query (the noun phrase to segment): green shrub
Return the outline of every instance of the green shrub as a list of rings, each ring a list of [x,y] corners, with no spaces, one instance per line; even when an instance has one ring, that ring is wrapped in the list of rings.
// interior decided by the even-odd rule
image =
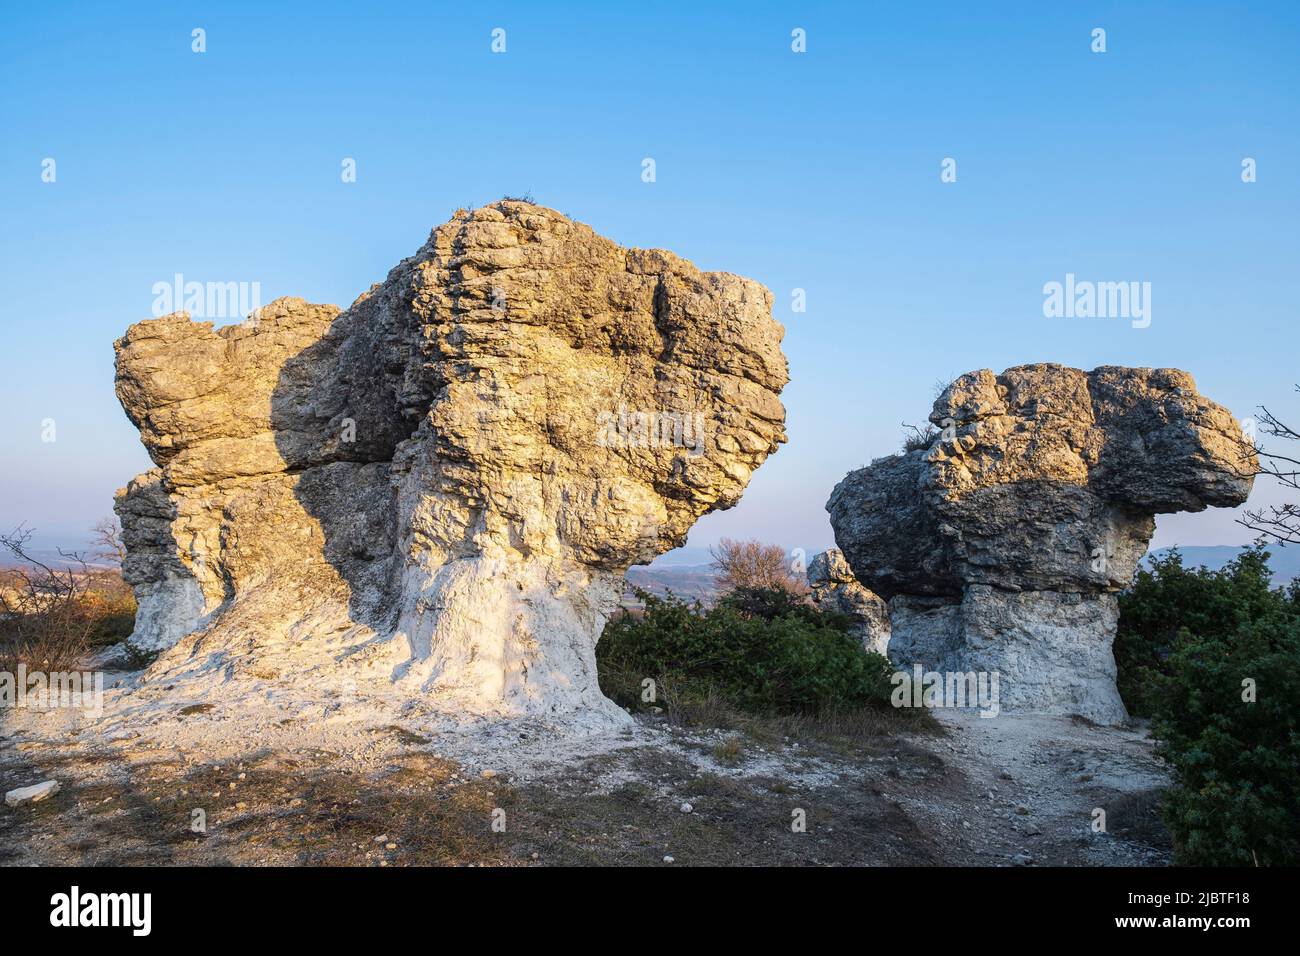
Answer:
[[[811,626],[824,626],[847,632],[852,623],[848,615],[820,610],[801,595],[782,587],[740,587],[727,592],[719,598],[718,604],[735,610],[745,617],[752,618],[756,617],[769,622],[782,617],[794,618]]]
[[[1177,551],[1151,561],[1120,599],[1121,614],[1115,648],[1120,690],[1131,713],[1153,717],[1153,730],[1175,780],[1162,805],[1179,862],[1194,865],[1272,865],[1300,863],[1300,615],[1300,581],[1283,590],[1272,587],[1266,549],[1257,544],[1217,571],[1185,567]],[[1249,692],[1243,681],[1253,682],[1253,701]]]
[[[1179,862],[1195,865],[1295,865],[1300,862],[1300,719],[1300,619],[1280,606],[1256,620],[1203,636],[1182,630],[1168,664],[1169,673],[1156,681],[1161,691],[1155,710],[1155,730],[1162,753],[1174,769],[1176,783],[1164,800],[1165,821],[1174,839]],[[1244,700],[1246,679],[1254,682],[1255,701]]]
[[[726,595],[716,606],[706,609],[698,602],[688,604],[670,594],[662,599],[638,590],[645,607],[644,615],[625,615],[608,623],[596,651],[602,690],[620,705],[643,708],[643,680],[655,680],[655,702],[670,711],[714,698],[748,714],[814,714],[872,704],[889,705],[891,665],[884,656],[868,653],[846,632],[839,616],[826,615],[779,589],[742,589]]]
[[[1185,567],[1177,550],[1150,559],[1149,566],[1139,569],[1131,586],[1119,598],[1120,616],[1114,651],[1118,671],[1117,684],[1129,712],[1137,716],[1152,716],[1159,697],[1159,677],[1169,675],[1170,658],[1183,627],[1195,634],[1228,634],[1274,608],[1300,608],[1293,589],[1290,594],[1272,588],[1266,549],[1258,545],[1244,552],[1219,571]]]

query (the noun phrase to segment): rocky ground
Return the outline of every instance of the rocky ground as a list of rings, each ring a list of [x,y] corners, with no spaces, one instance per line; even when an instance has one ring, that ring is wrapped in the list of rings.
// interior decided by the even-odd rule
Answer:
[[[1170,848],[1156,808],[1165,773],[1142,729],[1099,728],[1076,719],[940,712],[938,722],[866,715],[834,726],[799,720],[730,722],[727,727],[677,727],[658,714],[639,718],[624,729],[566,738],[537,723],[431,731],[426,719],[379,724],[326,708],[294,717],[244,701],[236,711],[201,703],[179,706],[161,701],[136,711],[118,706],[96,722],[13,710],[0,721],[0,789],[5,791],[54,778],[61,791],[40,802],[0,808],[0,864],[11,865],[704,865],[1164,865]],[[1092,832],[1095,810],[1104,810],[1106,833]]]

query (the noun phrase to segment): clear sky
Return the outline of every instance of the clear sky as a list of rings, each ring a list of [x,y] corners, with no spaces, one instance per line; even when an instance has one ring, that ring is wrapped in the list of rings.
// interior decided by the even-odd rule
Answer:
[[[924,420],[937,382],[972,369],[1047,360],[1073,365],[1177,366],[1193,373],[1202,391],[1244,418],[1261,402],[1300,419],[1296,342],[1300,191],[1300,3],[439,3],[5,3],[0,18],[0,410],[0,526],[29,522],[46,542],[77,540],[148,459],[113,395],[112,340],[151,313],[156,281],[260,281],[263,302],[288,294],[346,306],[460,207],[527,192],[625,245],[670,248],[701,266],[755,277],[773,290],[793,379],[785,394],[790,441],[758,471],[738,508],[702,519],[689,543],[707,545],[723,534],[818,550],[832,541],[823,502],[844,472],[899,448],[903,423]],[[1087,280],[1151,282],[1151,326],[1137,329],[1126,319],[1044,318],[1042,286],[1070,273]],[[1154,545],[1242,543],[1250,537],[1225,511],[1161,519]],[[956,159],[957,182],[941,182],[943,159]],[[792,289],[806,289],[807,312],[792,312]],[[341,182],[341,162],[356,159],[356,183]],[[1242,183],[1243,158],[1256,160],[1257,182]],[[806,30],[806,53],[791,51],[793,29]],[[1092,52],[1094,27],[1106,30],[1106,53]],[[492,53],[492,30],[505,29],[506,52]],[[192,52],[194,28],[206,30],[206,53]],[[645,157],[656,160],[656,182],[641,181]],[[56,441],[42,442],[42,420],[55,419]],[[1251,503],[1279,499],[1262,481]],[[42,182],[44,159],[55,159],[56,181]]]

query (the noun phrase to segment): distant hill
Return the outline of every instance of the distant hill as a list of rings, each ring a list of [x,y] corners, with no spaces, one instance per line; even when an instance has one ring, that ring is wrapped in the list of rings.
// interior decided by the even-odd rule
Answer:
[[[1237,546],[1179,546],[1177,550],[1182,556],[1184,565],[1188,567],[1202,566],[1212,571],[1221,569],[1245,548]],[[1269,545],[1270,555],[1269,564],[1275,584],[1283,585],[1300,576],[1300,547],[1282,547],[1278,545]],[[1143,559],[1146,563],[1154,555],[1163,556],[1173,549],[1163,547],[1152,552]]]
[[[701,569],[706,569],[710,567],[713,559],[709,548],[703,547],[686,546],[667,552],[656,557],[647,567],[652,570],[678,569],[682,568]]]
[[[685,547],[659,556],[650,565],[630,568],[626,576],[629,587],[623,603],[634,606],[637,602],[630,588],[638,587],[660,597],[669,591],[688,600],[699,599],[708,605],[717,594],[710,554],[707,548]],[[1219,570],[1245,549],[1239,546],[1181,546],[1177,549],[1183,557],[1184,565],[1190,567],[1203,566],[1210,570]],[[1270,547],[1270,566],[1275,584],[1281,586],[1300,576],[1300,547],[1283,547],[1275,545]],[[1173,549],[1163,548],[1152,552],[1143,559],[1145,564],[1154,555],[1164,555]]]
[[[57,548],[31,548],[26,551],[33,559],[47,565],[53,569],[59,569],[71,567],[75,568],[80,566],[79,562],[60,554]],[[81,546],[79,553],[89,567],[105,567],[109,566],[97,557],[93,547]],[[0,551],[0,568],[12,568],[22,565],[8,551]]]
[[[661,597],[670,591],[676,596],[689,600],[698,599],[704,603],[709,604],[716,594],[715,572],[709,565],[656,568],[653,564],[648,567],[633,567],[628,570],[625,577],[629,587],[624,599],[625,606],[639,603],[630,590],[635,587]]]

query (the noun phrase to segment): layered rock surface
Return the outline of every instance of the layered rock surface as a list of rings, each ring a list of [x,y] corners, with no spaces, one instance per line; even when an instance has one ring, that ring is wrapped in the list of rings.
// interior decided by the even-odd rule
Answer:
[[[882,654],[887,653],[890,631],[888,609],[885,601],[858,582],[842,552],[837,549],[830,549],[816,555],[809,564],[806,574],[813,602],[822,610],[846,615],[852,620],[851,633],[860,639],[865,650]]]
[[[1115,592],[1129,583],[1153,533],[1155,514],[1241,504],[1251,489],[1256,458],[1232,413],[1199,394],[1190,375],[1178,370],[1104,367],[1088,372],[1049,363],[1010,368],[999,376],[986,369],[961,376],[937,398],[930,419],[938,430],[929,447],[878,460],[840,481],[827,503],[837,542],[860,583],[889,601],[892,634],[888,652],[896,664],[938,670],[1000,672],[1002,707],[1075,714],[1114,723],[1127,716],[1115,688],[1112,646],[1118,615]]]
[[[668,251],[626,249],[552,210],[524,202],[504,201],[456,216],[345,311],[292,298],[278,299],[241,325],[215,329],[182,313],[135,324],[117,344],[117,394],[157,466],[119,492],[117,506],[129,552],[123,570],[141,602],[132,644],[165,651],[148,675],[160,679],[346,679],[387,683],[468,714],[621,713],[598,692],[593,650],[607,616],[617,605],[625,569],[679,545],[701,514],[736,504],[753,471],[786,439],[780,392],[788,378],[769,291],[751,279],[700,270]]]

